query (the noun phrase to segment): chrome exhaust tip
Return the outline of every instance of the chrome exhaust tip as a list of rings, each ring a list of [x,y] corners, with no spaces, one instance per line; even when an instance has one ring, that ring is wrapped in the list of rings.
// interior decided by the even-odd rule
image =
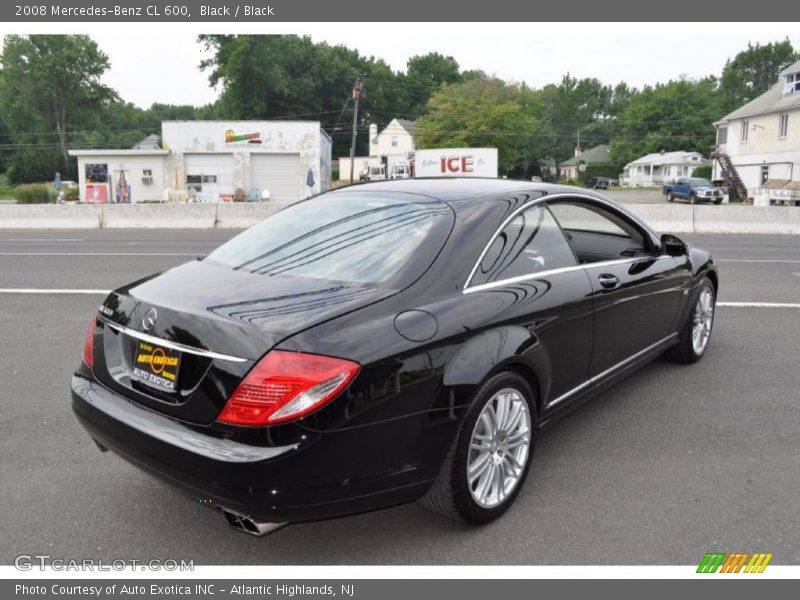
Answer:
[[[221,507],[220,509],[228,524],[233,528],[241,532],[256,536],[263,536],[273,532],[288,524],[286,523],[276,523],[258,520],[248,516]]]

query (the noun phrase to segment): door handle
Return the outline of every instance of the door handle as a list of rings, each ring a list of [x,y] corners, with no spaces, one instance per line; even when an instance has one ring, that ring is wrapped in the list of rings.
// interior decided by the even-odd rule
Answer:
[[[603,273],[598,276],[598,280],[600,284],[603,288],[610,289],[617,287],[619,284],[619,278],[612,274],[607,273]]]

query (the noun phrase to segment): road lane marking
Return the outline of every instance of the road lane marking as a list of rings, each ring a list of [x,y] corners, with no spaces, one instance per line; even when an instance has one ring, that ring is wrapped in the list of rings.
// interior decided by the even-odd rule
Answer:
[[[203,255],[203,252],[193,253],[145,253],[123,252],[0,252],[0,256],[93,256],[110,256],[133,257],[143,256],[158,257],[195,257]]]
[[[28,288],[0,288],[0,294],[19,294],[26,295],[30,294],[37,295],[55,295],[59,294],[64,295],[75,294],[98,295],[106,295],[110,293],[110,290],[92,289],[50,289]]]
[[[85,242],[87,239],[79,238],[2,238],[0,242],[5,243],[34,243],[57,242],[59,243],[64,242]]]
[[[800,303],[790,303],[768,302],[717,302],[716,306],[739,308],[791,308],[800,309]]]
[[[800,264],[800,259],[717,259],[717,262],[740,263],[753,263],[757,264],[764,263],[787,264]]]

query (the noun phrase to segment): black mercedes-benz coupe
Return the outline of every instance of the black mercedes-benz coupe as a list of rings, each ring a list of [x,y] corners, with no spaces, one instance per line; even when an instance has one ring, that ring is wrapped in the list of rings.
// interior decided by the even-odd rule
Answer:
[[[601,196],[582,189],[527,182],[473,179],[419,179],[365,184],[340,189],[292,205],[230,240],[208,255],[111,292],[91,319],[81,365],[71,382],[73,410],[96,443],[176,485],[197,500],[220,510],[234,527],[259,535],[287,522],[343,515],[418,500],[429,509],[476,525],[493,520],[511,506],[527,475],[537,434],[574,408],[663,352],[679,363],[696,362],[706,350],[713,322],[718,275],[711,255],[670,235],[659,236],[629,212]]]

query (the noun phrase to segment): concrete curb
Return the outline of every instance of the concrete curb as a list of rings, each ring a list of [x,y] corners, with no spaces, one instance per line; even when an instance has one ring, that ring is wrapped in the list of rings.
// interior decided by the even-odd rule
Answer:
[[[240,229],[250,227],[285,207],[285,203],[211,204],[57,205],[0,205],[0,229],[94,229],[103,228],[150,229]],[[627,203],[622,205],[659,232],[691,233],[800,235],[800,209],[791,207],[759,207],[734,205],[638,204]]]

